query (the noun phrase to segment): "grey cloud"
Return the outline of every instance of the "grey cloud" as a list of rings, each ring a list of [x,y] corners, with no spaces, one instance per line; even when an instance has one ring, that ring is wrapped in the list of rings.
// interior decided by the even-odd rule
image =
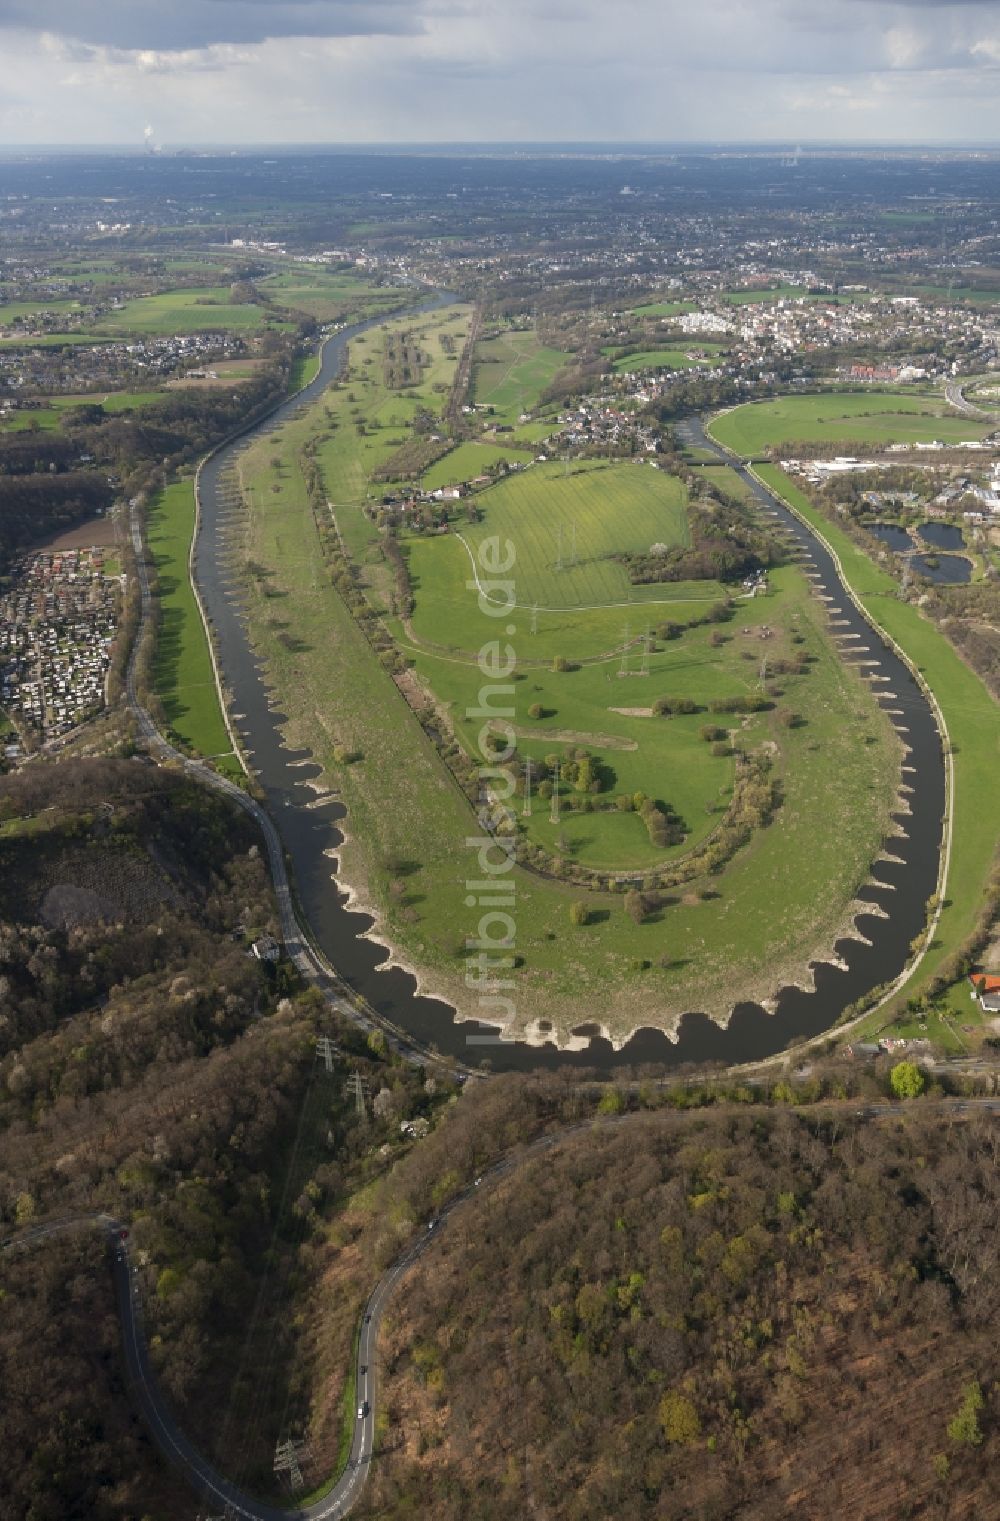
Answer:
[[[408,35],[423,29],[413,0],[259,0],[0,0],[0,28],[47,32],[90,44],[133,50],[191,50],[217,44],[253,44],[273,37],[322,36]]]

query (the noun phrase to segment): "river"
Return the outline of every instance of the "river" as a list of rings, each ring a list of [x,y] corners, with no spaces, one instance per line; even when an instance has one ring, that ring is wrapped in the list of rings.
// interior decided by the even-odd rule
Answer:
[[[289,857],[299,899],[318,944],[343,977],[379,1011],[424,1044],[473,1063],[486,1056],[493,1071],[562,1066],[608,1070],[645,1064],[673,1068],[686,1063],[752,1061],[777,1053],[792,1041],[818,1034],[832,1026],[843,1008],[875,985],[891,981],[904,967],[910,943],[923,926],[926,901],[935,889],[946,792],[940,741],[928,702],[903,663],[876,637],[843,591],[830,555],[800,521],[745,474],[756,495],[784,524],[813,561],[817,594],[834,597],[846,625],[840,632],[861,634],[886,681],[880,684],[896,696],[881,700],[912,751],[907,758],[911,813],[898,820],[906,833],[887,847],[900,861],[879,863],[874,871],[880,885],[861,890],[860,897],[879,904],[890,917],[863,916],[858,926],[873,944],[847,939],[836,946],[847,970],[821,963],[816,968],[816,991],[783,988],[771,1015],[755,1004],[738,1004],[726,1030],[695,1011],[683,1017],[675,1042],[656,1030],[640,1030],[619,1053],[599,1037],[578,1053],[514,1042],[469,1044],[469,1036],[486,1032],[472,1022],[457,1023],[448,1004],[416,994],[414,977],[398,969],[378,971],[389,951],[364,935],[373,926],[369,915],[348,910],[332,873],[331,853],[341,841],[337,826],[345,811],[335,799],[317,807],[315,792],[306,784],[320,773],[307,752],[289,750],[281,737],[282,714],[269,708],[263,670],[251,651],[225,549],[227,532],[242,509],[228,505],[218,483],[244,439],[222,447],[203,467],[200,484],[201,512],[194,562],[198,588],[214,628],[219,664],[237,727]],[[253,431],[254,438],[279,427],[300,406],[316,399],[340,373],[350,339],[384,318],[347,329],[327,341],[316,380]],[[714,448],[698,422],[685,424],[698,448]],[[448,304],[446,297],[435,297],[417,310]]]

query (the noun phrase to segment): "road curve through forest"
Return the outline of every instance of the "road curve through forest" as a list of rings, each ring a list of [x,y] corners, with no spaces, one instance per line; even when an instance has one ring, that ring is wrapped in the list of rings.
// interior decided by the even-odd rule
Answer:
[[[373,1454],[377,1392],[375,1361],[379,1331],[394,1290],[420,1257],[429,1249],[449,1220],[486,1187],[511,1173],[534,1156],[595,1125],[611,1129],[652,1114],[641,1109],[624,1115],[588,1119],[548,1133],[486,1168],[479,1178],[454,1195],[381,1276],[365,1304],[356,1356],[356,1397],[366,1414],[354,1423],[351,1451],[344,1471],[324,1497],[307,1506],[280,1506],[248,1496],[214,1469],[180,1430],[158,1386],[150,1364],[137,1283],[138,1270],[131,1260],[126,1226],[107,1213],[76,1214],[31,1226],[0,1242],[0,1252],[29,1249],[57,1235],[88,1227],[103,1230],[113,1255],[113,1273],[125,1361],[134,1396],[150,1432],[165,1458],[205,1499],[221,1505],[225,1516],[251,1521],[337,1521],[348,1514],[359,1499],[368,1476]],[[830,1112],[868,1121],[914,1107],[886,1101],[865,1103],[859,1108],[844,1101],[802,1106],[796,1111]],[[1000,1115],[1000,1098],[933,1100],[916,1106],[952,1113],[964,1118],[976,1113]]]

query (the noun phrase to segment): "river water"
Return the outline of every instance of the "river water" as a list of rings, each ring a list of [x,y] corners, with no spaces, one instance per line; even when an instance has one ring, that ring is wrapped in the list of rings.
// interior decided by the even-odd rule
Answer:
[[[561,1066],[604,1069],[649,1064],[666,1067],[705,1061],[736,1062],[760,1059],[832,1026],[841,1010],[876,984],[891,981],[904,966],[910,942],[922,927],[926,901],[936,886],[945,792],[941,747],[929,705],[903,663],[877,639],[843,591],[830,556],[800,522],[747,476],[754,492],[794,536],[810,563],[818,595],[831,597],[845,625],[839,632],[860,634],[885,681],[875,684],[896,695],[879,697],[912,753],[907,756],[910,814],[898,819],[906,834],[887,845],[900,862],[878,863],[874,873],[882,885],[862,890],[860,897],[879,904],[890,917],[863,916],[858,926],[873,944],[845,940],[836,946],[847,970],[820,963],[815,993],[783,988],[772,1015],[752,1003],[738,1005],[726,1030],[695,1011],[683,1017],[676,1042],[653,1030],[642,1030],[617,1054],[606,1041],[593,1038],[585,1051],[571,1053],[514,1042],[483,1044],[469,1038],[489,1033],[473,1022],[456,1023],[451,1007],[416,994],[414,977],[398,969],[379,971],[388,950],[363,936],[373,923],[368,915],[349,911],[334,878],[330,853],[341,842],[336,823],[345,813],[336,799],[317,806],[315,792],[305,784],[320,772],[307,753],[290,750],[281,737],[282,714],[269,708],[263,672],[248,643],[236,582],[228,569],[227,532],[243,509],[228,506],[219,481],[242,443],[223,446],[202,469],[200,526],[194,554],[197,583],[216,636],[218,658],[236,724],[290,859],[297,893],[316,940],[339,973],[378,1010],[423,1043],[472,1063],[487,1058],[494,1071]],[[254,431],[253,438],[275,429],[303,404],[315,400],[340,373],[349,341],[375,321],[349,329],[327,341],[318,378]],[[713,448],[697,421],[685,425],[698,448]],[[447,303],[441,296],[420,309]]]

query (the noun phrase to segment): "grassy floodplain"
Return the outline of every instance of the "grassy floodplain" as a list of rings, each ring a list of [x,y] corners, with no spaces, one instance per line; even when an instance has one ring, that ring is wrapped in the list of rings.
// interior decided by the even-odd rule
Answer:
[[[853,443],[874,444],[930,442],[937,439],[948,444],[981,438],[987,429],[986,423],[956,415],[942,398],[910,392],[830,392],[817,395],[788,396],[738,407],[714,419],[711,432],[722,443],[743,456],[759,455],[770,445],[797,443]]]
[[[710,652],[705,629],[672,640],[655,677],[618,678],[619,654],[610,665],[552,674],[554,715],[542,737],[522,742],[556,750],[559,722],[611,734],[612,707],[647,707],[660,692],[732,681],[737,669],[753,684],[761,623],[767,621],[815,660],[789,699],[806,721],[787,730],[766,715],[756,735],[773,743],[786,799],[775,819],[720,877],[703,884],[720,895],[705,902],[690,893],[636,925],[618,897],[593,894],[517,870],[516,1029],[530,1033],[547,1023],[564,1037],[581,1021],[600,1023],[619,1039],[646,1022],[669,1028],[686,1009],[700,1009],[724,1018],[735,1000],[768,996],[785,979],[806,976],[806,963],[842,932],[852,898],[880,847],[896,787],[895,742],[866,685],[835,658],[801,574],[791,566],[777,576],[774,595],[728,625],[723,656]],[[378,914],[382,933],[422,975],[423,983],[474,1017],[479,1006],[465,985],[464,938],[475,931],[464,882],[478,867],[464,843],[475,826],[472,811],[323,570],[317,531],[299,471],[299,451],[313,438],[338,528],[376,604],[382,583],[377,532],[364,513],[371,471],[398,445],[403,398],[383,390],[380,330],[352,344],[350,376],[305,414],[250,448],[240,465],[251,499],[245,542],[250,629],[288,723],[289,742],[310,747],[349,808],[341,875]],[[441,585],[466,578],[451,535],[414,543],[417,623],[434,616],[456,652],[439,656],[415,644],[416,676],[464,723],[474,597],[451,615],[433,612]],[[680,720],[661,721],[675,762],[660,764],[657,796],[678,800],[693,778],[701,790],[690,811],[727,781],[725,756],[713,776]],[[537,638],[574,656],[621,640],[621,610],[602,607],[592,614],[540,615]],[[516,614],[518,655],[524,649],[524,681],[517,683],[518,728],[531,726],[525,709],[550,692],[532,659],[530,612]],[[566,847],[598,855],[608,848],[611,818],[590,814]],[[440,405],[449,357],[442,352],[417,390]],[[636,750],[606,750],[613,765],[651,765],[643,740]],[[592,922],[573,928],[568,909],[578,898],[588,902]],[[648,467],[626,466],[652,492],[666,488]],[[449,564],[437,589],[431,583],[438,549]],[[642,838],[618,836],[618,852],[642,851]],[[860,727],[871,743],[853,743]],[[754,658],[741,660],[745,640]]]
[[[944,894],[946,902],[933,943],[906,995],[924,987],[942,961],[968,937],[982,904],[982,891],[1000,836],[1000,797],[995,780],[1000,773],[1000,728],[997,705],[981,681],[961,659],[942,633],[915,607],[900,600],[898,585],[838,528],[813,508],[803,493],[777,467],[763,466],[759,471],[762,479],[820,530],[837,553],[849,584],[876,620],[900,645],[933,690],[945,719],[954,749],[955,797],[951,866]]]
[[[205,757],[219,757],[218,768],[233,776],[243,773],[232,753],[232,745],[219,702],[206,635],[188,573],[188,559],[195,522],[195,499],[193,481],[184,480],[164,488],[153,501],[148,514],[147,539],[157,574],[160,617],[154,666],[154,683],[166,715],[171,735]]]

